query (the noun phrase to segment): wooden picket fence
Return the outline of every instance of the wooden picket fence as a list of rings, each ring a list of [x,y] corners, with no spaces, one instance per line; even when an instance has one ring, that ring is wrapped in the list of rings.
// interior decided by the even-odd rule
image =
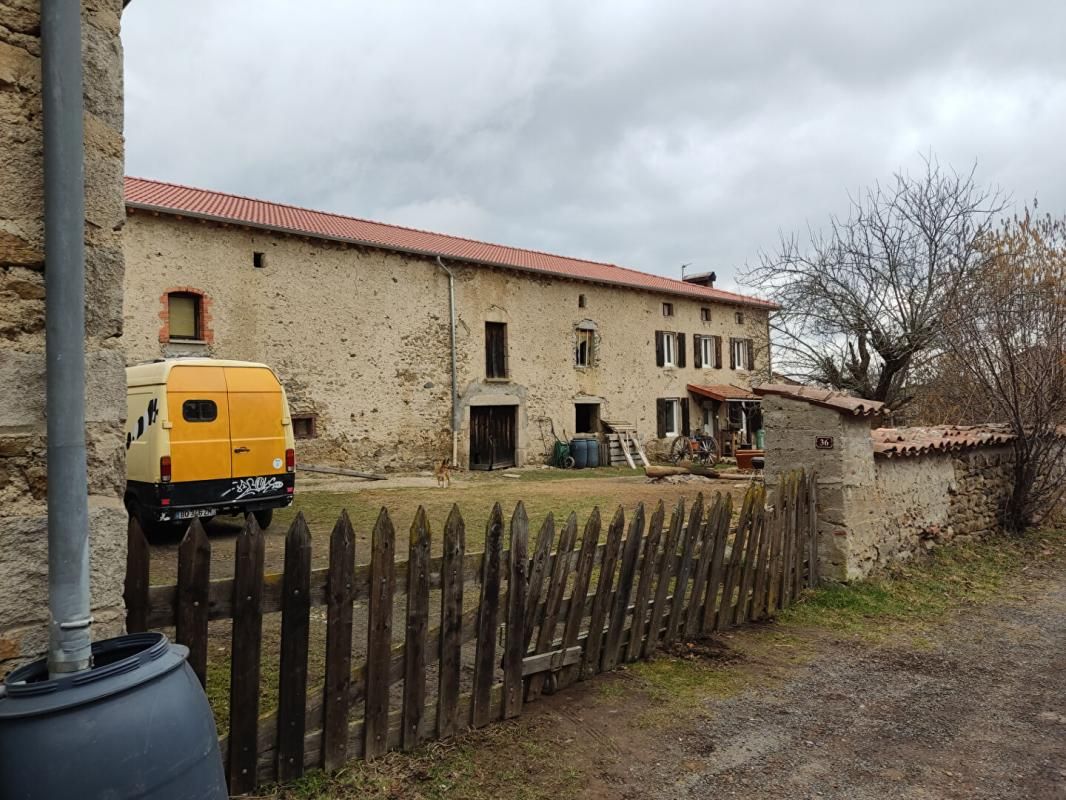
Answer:
[[[190,648],[189,662],[202,683],[208,674],[208,622],[231,619],[229,725],[220,741],[232,795],[249,792],[262,782],[294,780],[310,768],[336,769],[349,759],[374,757],[520,714],[524,704],[623,663],[651,656],[657,648],[774,615],[817,581],[815,478],[798,471],[785,476],[770,502],[762,485],[751,485],[734,520],[732,497],[720,494],[706,506],[701,494],[687,512],[681,500],[668,518],[661,501],[646,522],[643,505],[626,521],[621,507],[609,522],[603,544],[599,511],[590,514],[578,546],[576,515],[570,514],[556,541],[553,517],[544,520],[531,555],[528,518],[521,502],[512,513],[506,538],[503,510],[496,504],[487,525],[484,552],[465,553],[463,518],[454,506],[443,529],[443,555],[431,558],[431,529],[421,507],[411,528],[407,561],[396,561],[394,527],[383,509],[373,530],[369,564],[355,566],[355,535],[343,511],[329,538],[329,567],[312,570],[310,533],[301,514],[287,531],[283,573],[264,575],[264,538],[250,514],[237,540],[234,577],[210,580],[211,545],[201,525],[194,521],[180,545],[176,585],[149,586],[149,549],[136,522],[130,523],[126,592],[128,630],[173,628],[176,640]],[[279,659],[277,710],[260,714],[263,615],[280,614],[280,648],[264,656]],[[326,607],[325,682],[308,689],[309,619],[312,607]],[[365,613],[366,659],[353,670],[353,612]],[[462,692],[464,643],[474,648],[468,691]],[[402,643],[393,641],[394,617],[406,621]],[[390,705],[390,688],[401,685],[403,697]],[[478,602],[463,604],[467,584]],[[392,607],[405,593],[406,613]],[[435,685],[427,687],[428,668],[436,670]]]

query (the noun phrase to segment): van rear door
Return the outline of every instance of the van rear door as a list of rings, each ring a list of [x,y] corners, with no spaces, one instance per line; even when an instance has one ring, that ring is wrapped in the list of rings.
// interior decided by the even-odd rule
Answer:
[[[286,473],[285,456],[286,448],[283,421],[282,389],[275,375],[268,369],[260,367],[224,367],[228,392],[230,431],[232,450],[232,477],[237,478],[281,474]]]
[[[222,367],[189,366],[173,366],[167,381],[167,417],[170,427],[170,451],[173,482],[225,479],[230,477],[231,471],[229,401],[225,374]]]

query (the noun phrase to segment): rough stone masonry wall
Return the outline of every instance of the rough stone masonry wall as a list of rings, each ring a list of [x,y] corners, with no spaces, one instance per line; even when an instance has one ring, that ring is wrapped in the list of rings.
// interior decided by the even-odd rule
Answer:
[[[0,0],[0,388],[0,675],[46,648],[47,600],[44,281],[40,31],[38,4],[35,0]],[[92,583],[96,639],[121,632],[126,516],[120,500],[124,477],[125,355],[121,344],[124,258],[120,236],[125,217],[122,190],[124,144],[123,137],[122,51],[119,35],[122,0],[85,0],[82,4],[85,102],[87,431],[89,459]]]

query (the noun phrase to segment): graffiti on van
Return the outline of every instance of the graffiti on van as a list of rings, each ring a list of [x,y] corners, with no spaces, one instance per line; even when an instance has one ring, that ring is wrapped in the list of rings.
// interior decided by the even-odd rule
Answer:
[[[135,431],[131,431],[127,432],[126,443],[126,448],[129,449],[133,441],[139,440],[153,423],[154,424],[158,416],[158,399],[154,398],[149,401],[146,411],[136,422]]]
[[[261,477],[243,478],[235,481],[233,486],[222,493],[221,497],[225,497],[234,492],[238,493],[231,499],[238,500],[251,496],[269,493],[282,489],[285,485],[276,477]]]

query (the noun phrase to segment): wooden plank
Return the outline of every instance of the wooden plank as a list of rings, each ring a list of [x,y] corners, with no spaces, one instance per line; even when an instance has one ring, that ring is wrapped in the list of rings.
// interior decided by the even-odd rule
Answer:
[[[721,516],[724,508],[724,502],[722,493],[717,493],[714,502],[707,516],[700,539],[698,555],[693,565],[692,590],[690,599],[685,607],[683,625],[684,636],[692,638],[700,634],[705,593]]]
[[[370,571],[372,588],[368,611],[368,638],[366,664],[364,727],[364,756],[369,760],[383,755],[388,750],[389,675],[393,612],[392,607],[395,584],[394,558],[395,546],[395,534],[394,527],[386,509],[382,507],[373,530]]]
[[[634,583],[645,521],[645,513],[644,504],[640,502],[631,521],[623,550],[617,588],[609,620],[603,655],[603,671],[613,670],[622,658],[621,645],[623,631],[627,620],[630,597]]]
[[[523,626],[525,637],[523,644],[523,653],[529,648],[537,623],[537,617],[551,553],[551,549],[554,539],[554,519],[553,514],[549,513],[542,525],[538,535],[537,546],[529,570],[527,601]]]
[[[626,660],[631,661],[638,659],[641,653],[646,627],[649,601],[654,577],[656,573],[658,560],[658,549],[664,522],[665,508],[661,499],[651,517],[648,535],[645,540],[637,589],[635,597],[633,621],[631,626],[632,632],[627,645]]]
[[[309,633],[309,586],[311,563],[311,540],[305,519],[301,511],[292,523],[286,537],[284,563],[284,581],[281,632],[278,703],[277,773],[279,782],[293,780],[303,775],[303,746],[304,740],[307,691],[307,664]]]
[[[430,526],[423,506],[419,506],[410,530],[407,578],[407,613],[405,637],[405,670],[402,713],[402,747],[409,752],[421,743],[420,728],[425,705],[426,657],[426,638],[428,626],[429,604],[428,565],[431,544]]]
[[[783,478],[782,485],[784,489],[783,496],[783,525],[781,587],[779,597],[780,608],[785,608],[791,604],[792,594],[792,573],[795,553],[793,524],[795,519],[794,511],[795,495],[795,474],[790,472]]]
[[[726,570],[725,553],[731,531],[733,502],[731,494],[725,494],[712,549],[706,589],[701,618],[701,633],[707,634],[714,629]]]
[[[236,541],[235,548],[232,644],[229,701],[229,746],[227,756],[227,781],[230,795],[244,794],[256,789],[256,775],[262,629],[262,614],[260,605],[264,567],[265,540],[252,514],[247,514],[243,528]]]
[[[474,674],[473,698],[471,706],[471,726],[481,727],[492,721],[491,692],[494,681],[496,637],[499,613],[500,569],[502,553],[503,522],[501,508],[498,503],[493,506],[487,526],[478,619],[478,630]]]
[[[806,507],[807,493],[806,475],[801,469],[798,474],[796,486],[796,500],[793,511],[794,516],[793,529],[795,533],[795,563],[792,596],[794,601],[799,598],[805,583],[805,559],[807,552],[807,530],[809,515]]]
[[[767,614],[771,617],[781,606],[781,580],[783,564],[782,555],[785,521],[785,498],[787,475],[781,478],[776,490],[774,506],[774,529],[770,565],[770,581]]]
[[[756,565],[749,616],[750,620],[759,620],[766,616],[769,582],[768,577],[769,573],[774,519],[772,511],[767,509],[764,502],[762,514],[759,545],[756,557]]]
[[[610,596],[619,555],[624,525],[624,513],[620,505],[609,526],[603,558],[601,563],[594,601],[590,618],[588,638],[581,666],[580,678],[584,680],[600,671],[600,665],[605,626],[609,609]]]
[[[150,553],[148,544],[136,516],[131,514],[128,519],[127,534],[127,555],[123,597],[126,608],[126,632],[133,633],[148,631]]]
[[[626,462],[631,469],[636,469],[636,466],[630,451],[630,441],[628,433],[622,431],[621,435],[622,449],[622,453]]]
[[[703,532],[703,510],[704,502],[702,492],[695,499],[690,511],[688,524],[674,585],[671,609],[663,641],[665,646],[670,646],[675,640],[678,634],[682,633],[683,613],[686,592],[691,573],[696,546]]]
[[[751,486],[745,494],[737,526],[727,564],[724,568],[723,586],[718,611],[715,620],[715,630],[720,631],[732,623],[734,596],[740,577],[747,537],[749,535],[755,499],[755,487]]]
[[[818,546],[818,474],[813,469],[807,477],[807,532],[808,536],[807,547],[807,587],[813,587],[818,586],[819,579]]]
[[[523,677],[530,677],[550,671],[557,670],[564,666],[580,663],[582,650],[579,645],[568,649],[551,651],[526,657],[522,661],[522,671]]]
[[[752,521],[744,555],[744,560],[738,590],[738,597],[733,618],[733,624],[738,625],[742,624],[749,619],[752,603],[751,596],[759,550],[764,533],[765,511],[765,491],[763,487],[756,485]]]
[[[355,557],[355,536],[347,512],[342,510],[330,536],[329,562],[325,680],[323,696],[323,739],[322,743],[323,769],[336,770],[345,763],[347,753],[349,701],[353,628],[353,580]]]
[[[179,546],[178,557],[175,623],[175,640],[189,648],[188,662],[202,685],[206,687],[208,612],[208,585],[210,578],[211,545],[199,520],[194,518]]]
[[[528,639],[525,629],[526,609],[530,565],[528,559],[528,517],[523,503],[519,501],[513,514],[510,526],[510,548],[506,629],[503,664],[503,704],[502,715],[504,719],[516,718],[521,712],[524,694],[523,671],[523,659]]]
[[[633,441],[638,455],[644,467],[651,466],[643,447],[635,433],[633,434]]]
[[[673,512],[670,525],[664,543],[661,559],[658,568],[658,576],[647,637],[642,653],[644,658],[648,658],[658,646],[663,620],[666,613],[670,584],[675,566],[678,541],[682,531],[684,516],[684,500],[680,498]]]
[[[465,545],[465,526],[457,505],[453,505],[445,525],[443,551],[440,643],[438,685],[437,736],[443,738],[454,735],[458,729],[458,703],[460,687],[463,605],[463,564]]]
[[[543,653],[550,649],[555,639],[555,634],[572,561],[572,552],[576,537],[577,520],[575,513],[571,512],[560,536],[558,550],[553,560],[547,595],[544,606],[543,617],[539,627],[534,652]],[[537,673],[530,678],[526,699],[531,702],[540,696],[546,677],[543,673]]]
[[[575,579],[562,642],[564,650],[577,644],[581,630],[581,623],[583,616],[582,602],[574,602],[586,598],[589,585],[600,532],[601,522],[599,508],[595,507],[589,517],[584,528],[583,538],[575,570]],[[572,684],[579,676],[579,666],[569,666],[560,671],[556,685],[560,689]]]

